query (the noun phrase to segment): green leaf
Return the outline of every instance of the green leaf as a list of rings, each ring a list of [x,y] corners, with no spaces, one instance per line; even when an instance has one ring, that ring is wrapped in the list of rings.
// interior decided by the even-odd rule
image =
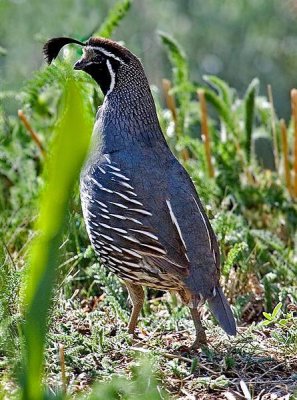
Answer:
[[[258,91],[259,85],[259,81],[257,78],[253,79],[248,88],[245,95],[244,99],[245,121],[245,131],[246,135],[245,142],[245,146],[246,156],[248,161],[250,160],[251,148],[251,142],[253,126],[254,115],[255,107],[255,101]]]
[[[190,106],[190,95],[192,91],[193,87],[189,80],[189,71],[188,62],[185,53],[181,47],[171,36],[166,33],[158,31],[158,33],[167,51],[170,62],[171,62],[173,74],[173,82],[174,86],[173,90],[176,95],[179,108],[178,117],[178,133],[182,134],[184,130],[185,126],[185,122],[187,117]]]
[[[278,325],[279,324],[282,326],[286,326],[289,321],[289,319],[281,319],[278,321]]]
[[[273,323],[273,321],[268,320],[264,320],[262,323],[262,325],[267,326]]]
[[[198,358],[196,357],[194,357],[191,364],[190,373],[192,374],[196,371],[198,364]]]
[[[273,311],[272,312],[272,317],[274,320],[277,316],[280,310],[281,310],[282,304],[280,301],[275,307]]]
[[[115,3],[115,4],[110,10],[108,14],[103,23],[95,33],[94,31],[94,36],[99,36],[109,38],[117,27],[121,21],[125,16],[129,10],[131,6],[131,0],[121,0]]]
[[[268,320],[271,321],[273,319],[271,314],[269,313],[263,312],[264,317]]]
[[[58,251],[64,226],[66,221],[66,211],[73,187],[77,180],[82,164],[87,153],[92,127],[92,119],[89,112],[90,108],[83,101],[83,91],[78,82],[71,78],[65,78],[64,91],[58,121],[55,128],[53,142],[47,158],[44,174],[46,184],[40,199],[40,207],[39,216],[35,227],[37,234],[31,248],[28,274],[24,289],[25,303],[25,324],[24,328],[26,349],[25,347],[24,361],[23,398],[33,400],[40,399],[42,395],[41,382],[44,357],[43,351],[47,329],[47,317],[52,295],[58,261]]]
[[[210,90],[205,90],[205,96],[206,100],[212,104],[217,111],[219,115],[220,119],[222,119],[229,131],[238,138],[238,130],[236,125],[234,122],[234,116],[230,108],[225,104],[224,100],[212,91]]]
[[[210,86],[217,90],[220,96],[228,107],[232,107],[233,93],[233,89],[224,81],[218,77],[217,76],[209,75],[204,75],[203,78]]]
[[[235,263],[239,260],[244,252],[248,247],[246,243],[244,242],[240,242],[242,243],[236,243],[228,253],[227,258],[225,262],[222,270],[222,274],[225,276],[229,275],[230,270]]]

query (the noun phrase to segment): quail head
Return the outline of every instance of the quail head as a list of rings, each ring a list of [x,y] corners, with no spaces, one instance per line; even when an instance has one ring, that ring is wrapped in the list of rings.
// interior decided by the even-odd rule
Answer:
[[[74,64],[74,69],[85,71],[99,84],[105,96],[104,101],[97,113],[90,153],[81,174],[80,190],[83,213],[90,240],[103,265],[123,280],[127,287],[133,306],[128,329],[133,335],[144,299],[143,286],[178,293],[183,303],[190,308],[196,331],[196,337],[193,348],[206,343],[206,337],[201,322],[201,307],[206,302],[222,328],[230,335],[236,335],[236,327],[233,315],[219,283],[220,271],[220,255],[217,240],[189,175],[171,152],[162,133],[148,82],[140,60],[126,48],[111,40],[92,37],[85,43],[69,38],[53,38],[44,45],[45,56],[50,63],[65,44],[74,43],[83,46],[83,56]]]

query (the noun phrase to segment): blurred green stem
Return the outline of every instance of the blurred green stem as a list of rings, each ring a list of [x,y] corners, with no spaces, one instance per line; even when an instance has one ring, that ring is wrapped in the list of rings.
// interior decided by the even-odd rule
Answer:
[[[83,91],[75,80],[68,77],[65,83],[62,105],[60,109],[60,116],[55,128],[54,137],[50,153],[46,161],[44,176],[46,183],[40,201],[40,210],[36,228],[38,234],[31,248],[28,275],[24,286],[25,304],[25,323],[24,327],[25,339],[23,374],[23,389],[22,398],[28,400],[39,400],[44,398],[44,392],[41,385],[44,359],[44,347],[47,328],[47,319],[50,306],[58,261],[58,251],[64,226],[66,221],[67,207],[72,191],[87,152],[91,130],[91,119],[84,101]]]

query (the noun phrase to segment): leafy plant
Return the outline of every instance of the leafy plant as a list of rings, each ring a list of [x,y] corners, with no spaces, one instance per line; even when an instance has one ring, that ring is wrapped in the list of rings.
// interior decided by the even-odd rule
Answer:
[[[25,298],[25,321],[24,330],[25,338],[23,399],[37,400],[42,397],[41,385],[44,345],[47,328],[47,320],[58,261],[57,255],[65,222],[66,212],[71,193],[88,149],[89,140],[92,128],[92,120],[90,116],[90,108],[84,102],[83,90],[68,73],[65,78],[63,98],[60,110],[60,117],[56,125],[51,151],[45,169],[45,178],[46,184],[40,202],[40,210],[36,228],[38,234],[33,243],[30,256],[28,275],[26,277],[24,290]]]
[[[120,22],[125,16],[129,10],[131,6],[131,0],[119,0],[121,1],[116,2],[112,8],[110,9],[108,14],[103,23],[100,27],[93,35],[95,36],[99,36],[109,38],[112,34],[115,29],[119,24]]]
[[[2,245],[0,249],[0,367],[1,391],[11,398],[10,385],[20,364],[24,363],[22,382],[23,398],[53,397],[100,398],[167,398],[160,386],[177,396],[181,395],[176,376],[183,378],[183,387],[202,396],[210,391],[223,392],[228,385],[236,389],[232,375],[266,372],[263,359],[269,359],[268,369],[289,380],[285,365],[296,349],[296,320],[293,311],[284,312],[285,307],[296,302],[296,263],[294,240],[297,224],[297,209],[284,184],[282,170],[267,172],[256,157],[251,142],[257,132],[269,132],[271,124],[268,99],[258,95],[258,81],[253,80],[243,97],[227,83],[215,76],[204,76],[205,83],[195,83],[190,78],[188,60],[180,45],[167,34],[160,34],[172,66],[173,86],[170,93],[177,101],[178,135],[172,136],[172,115],[162,106],[158,90],[154,91],[161,123],[170,146],[190,174],[202,200],[220,244],[224,290],[232,302],[243,333],[231,341],[209,320],[205,319],[205,325],[210,335],[211,349],[203,352],[199,358],[183,349],[178,356],[174,351],[190,341],[193,327],[186,310],[174,296],[165,299],[162,292],[146,289],[147,300],[139,327],[139,337],[134,344],[125,331],[128,315],[127,293],[118,279],[100,266],[87,238],[79,204],[78,186],[75,182],[86,148],[86,141],[97,107],[102,103],[102,96],[92,80],[83,74],[75,73],[70,64],[57,60],[54,65],[40,70],[17,96],[22,99],[24,113],[38,134],[46,153],[45,161],[19,120],[0,107],[0,236]],[[199,88],[204,91],[208,108],[207,121],[215,174],[212,180],[208,178],[204,144],[201,139],[201,115],[196,93]],[[119,2],[99,30],[101,35],[109,35],[128,9],[130,1]],[[147,359],[142,363],[134,357],[136,349],[154,353],[154,367]],[[13,92],[0,92],[0,102],[17,95]],[[45,359],[44,389],[37,385],[42,376],[44,355]],[[264,384],[254,383],[255,394],[267,389]],[[288,127],[288,145],[293,141],[292,126]],[[21,281],[28,285],[20,296]],[[71,61],[75,53],[70,51],[67,60]],[[21,392],[14,383],[16,398]],[[64,348],[64,362],[58,350]],[[81,121],[79,115],[86,115],[87,121]],[[27,319],[23,326],[24,308]],[[271,348],[276,353],[274,364]],[[26,269],[27,259],[32,266]],[[246,380],[254,382],[250,374]],[[184,148],[189,153],[184,157]]]
[[[275,307],[272,312],[273,313],[263,312],[263,317],[264,315],[265,319],[262,323],[262,325],[267,326],[274,324],[278,326],[285,326],[289,324],[289,323],[293,321],[293,313],[289,312],[289,313],[284,314],[281,309],[282,308],[282,304],[280,301]]]
[[[178,101],[179,110],[178,115],[178,120],[176,129],[179,136],[183,136],[184,132],[188,125],[188,121],[187,120],[189,108],[191,91],[193,91],[193,87],[190,82],[189,77],[189,71],[186,56],[184,52],[176,41],[171,37],[167,34],[163,32],[159,32],[159,35],[168,53],[169,58],[172,65],[173,81],[174,86],[172,92],[175,93]]]

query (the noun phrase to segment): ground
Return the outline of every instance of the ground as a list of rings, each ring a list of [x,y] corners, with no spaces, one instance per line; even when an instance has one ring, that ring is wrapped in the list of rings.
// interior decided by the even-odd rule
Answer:
[[[249,327],[239,326],[237,336],[233,338],[227,337],[219,327],[215,325],[206,309],[204,319],[209,346],[197,351],[188,350],[194,338],[194,328],[186,308],[176,303],[176,299],[168,294],[147,301],[137,332],[137,337],[133,339],[126,332],[128,313],[127,309],[121,309],[116,302],[109,304],[105,296],[80,299],[78,290],[69,300],[59,298],[59,307],[52,322],[48,343],[47,366],[47,380],[53,389],[60,385],[67,385],[67,392],[75,396],[81,393],[88,393],[90,384],[97,380],[109,380],[114,374],[130,376],[133,368],[144,355],[152,364],[152,368],[157,377],[159,386],[165,388],[171,399],[288,399],[297,394],[297,361],[296,320],[288,321],[284,326],[253,324]],[[61,378],[61,366],[65,371],[65,376]]]

